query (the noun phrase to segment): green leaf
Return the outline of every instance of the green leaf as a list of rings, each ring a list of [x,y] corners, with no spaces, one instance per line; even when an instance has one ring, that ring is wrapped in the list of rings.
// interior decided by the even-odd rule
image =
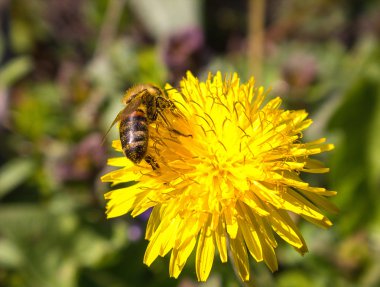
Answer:
[[[32,175],[34,168],[34,163],[31,159],[27,158],[19,158],[10,161],[1,167],[0,172],[0,198],[4,197],[7,194],[30,177]]]
[[[375,110],[373,118],[370,124],[369,138],[368,149],[368,158],[369,164],[370,170],[369,168],[370,182],[372,188],[376,188],[380,187],[380,85],[378,85],[376,93],[377,100],[375,104]]]
[[[20,265],[23,261],[23,256],[16,244],[10,240],[5,238],[0,240],[0,265],[3,266],[12,268],[20,266]]]
[[[297,271],[287,271],[280,275],[278,281],[278,285],[276,286],[283,287],[291,287],[295,286],[300,287],[305,287],[318,286],[315,284],[310,284],[311,279],[307,277],[311,275],[308,275],[303,272]]]
[[[19,57],[15,59],[6,64],[0,71],[0,86],[9,86],[11,85],[22,77],[28,72],[30,71],[32,67],[32,63],[29,57]]]
[[[360,77],[355,80],[347,91],[343,100],[342,104],[331,119],[330,128],[339,132],[342,137],[340,142],[336,144],[331,171],[331,178],[334,185],[334,189],[338,190],[340,195],[337,197],[338,205],[342,209],[341,216],[345,218],[345,224],[339,226],[342,230],[349,232],[360,226],[371,224],[377,211],[378,197],[378,190],[374,184],[378,178],[380,169],[379,156],[379,112],[379,103],[380,99],[379,94],[380,88],[378,77],[380,74],[377,67],[378,60],[374,61],[372,54],[368,59],[366,69],[362,71]],[[352,206],[355,206],[355,212],[352,212]]]

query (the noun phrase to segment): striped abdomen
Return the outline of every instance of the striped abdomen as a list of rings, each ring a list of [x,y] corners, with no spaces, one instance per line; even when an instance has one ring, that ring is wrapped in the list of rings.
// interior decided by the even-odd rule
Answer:
[[[139,163],[145,156],[147,152],[148,144],[148,137],[149,139],[147,118],[145,114],[142,110],[138,109],[120,121],[120,128],[119,126],[121,144],[124,152],[125,156],[135,163]]]

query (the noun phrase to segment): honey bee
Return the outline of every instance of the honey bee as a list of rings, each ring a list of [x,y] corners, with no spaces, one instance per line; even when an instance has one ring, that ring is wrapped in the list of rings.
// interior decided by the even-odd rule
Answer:
[[[122,149],[126,157],[136,164],[140,163],[143,159],[155,170],[160,167],[154,157],[148,152],[149,132],[149,125],[157,120],[158,115],[162,118],[165,124],[169,126],[169,124],[163,112],[167,109],[175,110],[175,105],[174,104],[159,87],[151,84],[139,84],[127,90],[122,101],[125,107],[115,118],[109,130],[118,122],[120,122],[119,128],[119,132]],[[179,131],[173,130],[176,133],[182,135]]]

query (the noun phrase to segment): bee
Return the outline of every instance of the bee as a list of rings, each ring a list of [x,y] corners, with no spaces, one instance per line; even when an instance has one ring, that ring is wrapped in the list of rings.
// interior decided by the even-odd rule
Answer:
[[[140,163],[143,159],[155,170],[160,167],[154,157],[148,152],[149,132],[149,125],[157,120],[158,115],[162,118],[165,124],[169,126],[169,124],[163,112],[168,109],[172,110],[176,109],[174,104],[159,87],[151,84],[139,84],[127,90],[122,100],[125,107],[115,118],[108,131],[118,122],[120,122],[119,129],[119,133],[122,149],[126,157],[134,163],[136,164]],[[179,131],[173,130],[176,134],[181,134]]]

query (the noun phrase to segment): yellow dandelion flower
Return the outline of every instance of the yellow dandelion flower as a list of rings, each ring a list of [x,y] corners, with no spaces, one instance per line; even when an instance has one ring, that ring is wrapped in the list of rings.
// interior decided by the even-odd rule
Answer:
[[[320,209],[335,213],[336,207],[326,199],[336,193],[321,187],[313,187],[299,177],[301,173],[324,173],[329,171],[322,163],[309,156],[333,149],[333,144],[326,144],[324,138],[306,143],[301,142],[302,133],[312,122],[304,110],[282,110],[280,98],[275,98],[264,104],[266,93],[262,87],[255,88],[253,78],[241,85],[238,75],[234,74],[228,79],[224,79],[219,71],[215,76],[210,75],[205,82],[201,82],[189,72],[181,82],[179,91],[167,85],[168,96],[185,117],[179,117],[170,111],[164,112],[171,125],[170,130],[158,119],[156,123],[151,124],[149,149],[155,156],[160,168],[156,170],[146,163],[133,164],[125,156],[109,159],[109,165],[122,167],[103,176],[102,181],[115,184],[134,181],[134,185],[113,190],[106,194],[108,219],[130,212],[133,217],[153,207],[148,223],[145,237],[149,242],[143,261],[149,266],[158,256],[164,256],[170,252],[169,275],[177,278],[195,248],[195,269],[199,281],[205,281],[210,273],[216,253],[222,262],[227,262],[229,254],[241,279],[245,281],[249,280],[249,256],[253,257],[257,262],[262,261],[274,272],[278,267],[275,251],[277,244],[275,233],[302,254],[308,251],[304,239],[288,212],[296,214],[321,227],[328,227],[333,224],[323,214]],[[121,152],[120,141],[113,141],[114,148]]]

